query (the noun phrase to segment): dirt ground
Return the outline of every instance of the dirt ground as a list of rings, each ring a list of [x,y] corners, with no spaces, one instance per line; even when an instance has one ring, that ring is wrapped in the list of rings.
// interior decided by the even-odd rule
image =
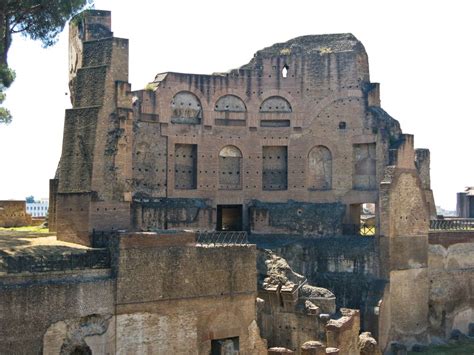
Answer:
[[[69,253],[82,253],[88,250],[89,248],[81,245],[59,241],[56,239],[56,235],[45,230],[30,228],[20,228],[16,229],[0,228],[0,257],[5,256],[30,255],[47,255]]]

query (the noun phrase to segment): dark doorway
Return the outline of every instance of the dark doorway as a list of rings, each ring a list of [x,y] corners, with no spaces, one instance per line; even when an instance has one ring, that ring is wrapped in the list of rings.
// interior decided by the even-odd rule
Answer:
[[[239,337],[236,337],[232,338],[214,340],[211,340],[211,355],[235,355],[239,354]]]
[[[217,205],[217,224],[216,229],[219,231],[242,231],[242,205]]]
[[[84,346],[76,346],[70,353],[70,355],[92,355],[92,351],[91,350],[87,345],[82,345]]]

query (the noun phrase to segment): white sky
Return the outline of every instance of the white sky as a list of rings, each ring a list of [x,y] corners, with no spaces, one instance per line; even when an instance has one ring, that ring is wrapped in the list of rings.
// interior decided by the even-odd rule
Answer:
[[[142,89],[158,72],[171,71],[206,74],[236,68],[248,62],[258,49],[302,35],[351,32],[363,43],[369,56],[372,82],[381,82],[382,107],[400,123],[404,132],[415,134],[415,146],[431,149],[431,175],[436,204],[448,209],[455,209],[456,193],[468,185],[474,185],[474,168],[470,140],[474,132],[474,113],[471,84],[474,80],[473,22],[470,1],[400,0],[396,1],[364,0],[295,0],[291,1],[241,0],[237,1],[183,0],[153,1],[95,0],[95,9],[112,10],[112,25],[115,36],[130,39],[130,81],[134,90]],[[9,55],[9,64],[16,70],[17,79],[7,93],[6,105],[14,115],[13,124],[0,126],[0,199],[23,199],[30,194],[38,198],[48,196],[48,180],[54,176],[61,151],[64,110],[70,106],[67,83],[67,31],[63,32],[58,43],[52,48],[42,49],[40,43],[15,36]]]

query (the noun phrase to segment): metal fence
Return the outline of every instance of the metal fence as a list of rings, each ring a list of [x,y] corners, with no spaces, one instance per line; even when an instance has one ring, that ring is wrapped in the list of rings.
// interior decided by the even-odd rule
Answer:
[[[204,245],[237,245],[248,244],[248,235],[246,231],[216,231],[208,232],[204,231],[202,232],[198,232],[197,237],[197,244]]]
[[[6,256],[2,256],[0,268],[0,272],[12,273],[33,272],[41,272],[60,271],[84,269],[110,268],[110,253],[106,250],[94,250],[89,252],[74,254],[46,255],[40,255],[36,256],[30,255]]]
[[[430,221],[430,230],[474,230],[474,219],[438,219]]]

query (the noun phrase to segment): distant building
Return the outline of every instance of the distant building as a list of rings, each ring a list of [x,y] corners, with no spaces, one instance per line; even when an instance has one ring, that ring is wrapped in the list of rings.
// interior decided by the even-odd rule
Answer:
[[[47,198],[42,198],[41,200],[32,202],[33,203],[27,202],[26,205],[26,212],[32,216],[33,217],[46,217],[48,213],[49,203],[49,199]]]
[[[474,186],[469,186],[471,187],[466,187],[465,191],[457,193],[457,204],[456,211],[458,217],[467,218],[474,218]]]

